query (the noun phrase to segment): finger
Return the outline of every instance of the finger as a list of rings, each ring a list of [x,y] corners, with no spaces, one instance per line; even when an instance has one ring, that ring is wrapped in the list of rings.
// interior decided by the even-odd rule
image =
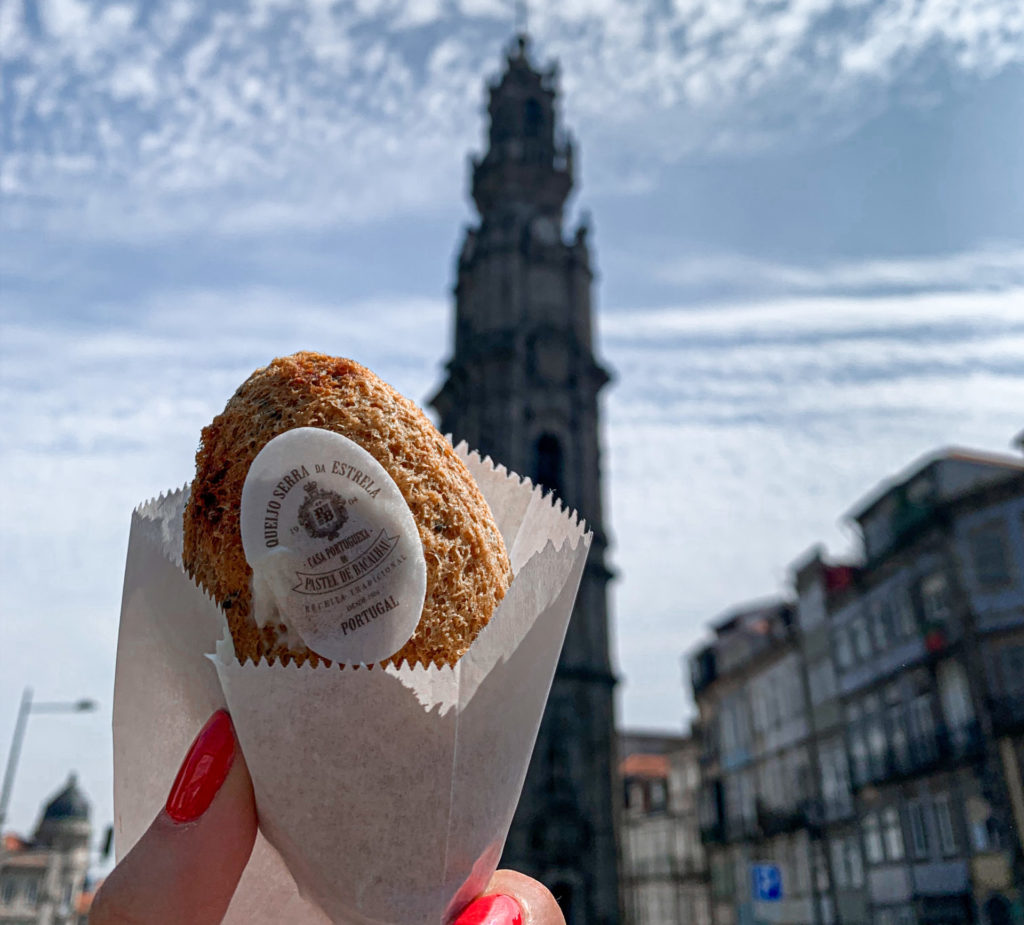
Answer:
[[[509,870],[499,870],[492,877],[483,895],[470,904],[455,921],[454,925],[565,925],[565,920],[560,908],[549,890],[541,883],[520,873]]]
[[[254,844],[257,823],[252,784],[227,711],[216,712],[194,741],[180,769],[165,806],[143,836],[105,881],[90,911],[90,925],[214,925],[222,920]]]

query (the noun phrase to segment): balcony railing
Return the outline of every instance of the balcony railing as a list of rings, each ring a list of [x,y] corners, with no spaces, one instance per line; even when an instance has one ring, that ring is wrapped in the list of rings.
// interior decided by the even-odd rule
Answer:
[[[769,807],[759,802],[757,808],[757,823],[761,837],[770,837],[780,834],[793,832],[808,826],[807,814],[802,807],[779,808]]]
[[[998,736],[1020,733],[1024,730],[1024,693],[1017,693],[1005,694],[989,699],[989,708],[992,720],[993,732]]]
[[[726,844],[725,828],[721,820],[717,822],[701,825],[700,830],[701,841],[705,844]]]
[[[880,754],[871,755],[863,774],[854,767],[854,789],[920,775],[950,762],[974,759],[982,754],[984,746],[980,725],[975,721],[951,730],[938,730],[933,736],[909,738],[902,747],[889,746]]]

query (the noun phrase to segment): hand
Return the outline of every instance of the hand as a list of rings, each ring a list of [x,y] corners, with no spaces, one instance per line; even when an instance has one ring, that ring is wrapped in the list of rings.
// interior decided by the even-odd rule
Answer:
[[[227,711],[217,711],[198,735],[182,764],[165,805],[146,832],[104,882],[89,913],[90,925],[215,925],[222,920],[253,847],[257,831],[257,817],[251,781]],[[452,925],[564,925],[564,918],[549,891],[535,880],[511,871],[497,871],[482,896],[469,904]]]

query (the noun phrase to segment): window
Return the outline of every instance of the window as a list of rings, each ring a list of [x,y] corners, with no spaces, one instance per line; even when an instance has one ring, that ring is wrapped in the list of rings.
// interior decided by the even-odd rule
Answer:
[[[864,732],[860,725],[851,727],[849,735],[853,782],[857,785],[861,785],[869,779],[870,771],[868,748]]]
[[[820,893],[824,893],[828,891],[830,887],[828,871],[824,849],[820,843],[816,842],[811,846],[811,862],[813,866],[813,877],[816,890]],[[810,879],[808,878],[808,888],[810,885]]]
[[[899,770],[906,770],[909,765],[909,751],[905,717],[903,708],[901,704],[896,704],[889,707],[887,713],[890,732],[890,739],[894,763]]]
[[[834,671],[830,660],[824,659],[809,668],[809,684],[812,703],[816,705],[834,697],[836,693],[836,684]]]
[[[36,906],[38,899],[38,881],[34,879],[26,880],[25,899],[26,903],[30,906]]]
[[[9,877],[4,880],[0,886],[0,900],[5,904],[11,904],[17,894],[17,882],[13,878]]]
[[[535,447],[535,465],[534,469],[537,483],[545,489],[549,490],[561,498],[563,494],[563,458],[561,446],[557,437],[549,433],[544,433],[537,439]]]
[[[934,720],[930,697],[926,694],[919,694],[913,701],[911,707],[911,724],[916,739],[923,741],[930,740],[934,734]]]
[[[772,724],[770,713],[771,709],[770,690],[768,684],[762,681],[753,686],[752,692],[752,709],[754,725],[757,732],[761,733],[769,729]]]
[[[913,604],[908,587],[904,586],[895,591],[893,601],[896,618],[894,622],[901,638],[909,638],[917,632],[917,626]]]
[[[948,584],[945,574],[941,572],[936,572],[923,579],[921,585],[922,603],[926,621],[936,623],[945,623],[952,614],[952,608]]]
[[[902,860],[905,854],[903,837],[898,809],[894,807],[887,807],[882,814],[882,827],[885,852],[889,860],[896,861]]]
[[[808,757],[803,750],[796,750],[789,753],[787,762],[786,776],[791,798],[797,802],[805,800],[811,797],[811,775]]]
[[[733,898],[735,891],[735,880],[733,874],[733,866],[727,859],[717,858],[710,864],[711,884],[711,890],[714,897],[720,900],[729,900]]]
[[[881,715],[874,715],[867,725],[867,735],[871,773],[874,779],[878,780],[886,774],[887,745]]]
[[[850,632],[853,639],[853,646],[857,660],[865,660],[871,657],[872,651],[871,642],[866,620],[862,615],[853,620],[850,625]]]
[[[1002,648],[999,652],[999,660],[1002,673],[1003,687],[1007,693],[1016,694],[1024,693],[1024,645],[1010,645]]]
[[[799,895],[805,895],[811,891],[811,880],[812,876],[811,863],[813,863],[808,845],[795,835],[786,849],[786,856],[792,872],[790,879],[792,886],[792,893]]]
[[[667,806],[667,791],[666,782],[661,779],[655,779],[650,781],[649,798],[649,812],[662,812],[666,810]]]
[[[870,606],[871,629],[875,647],[880,651],[884,651],[889,646],[890,628],[891,618],[888,605],[884,600],[876,599]]]
[[[720,735],[723,751],[728,754],[734,751],[737,745],[737,735],[735,725],[735,718],[733,712],[732,704],[723,704],[719,717],[720,731]]]
[[[997,589],[1012,582],[1009,558],[1002,521],[995,521],[972,533],[970,540],[970,552],[975,578],[979,587],[985,590]]]
[[[997,821],[990,813],[986,818],[972,821],[970,825],[970,836],[973,849],[977,852],[998,851],[1001,845],[1001,838]]]
[[[878,698],[874,696],[865,697],[864,704],[865,721],[864,726],[870,761],[870,772],[873,778],[878,779],[885,773],[886,757],[886,740],[882,715],[879,711],[879,705]]]
[[[944,794],[936,797],[934,804],[939,843],[943,854],[952,855],[957,853],[957,845],[950,801],[948,794]]]
[[[872,813],[865,816],[863,822],[863,830],[865,855],[869,863],[878,864],[884,860],[884,850],[881,835],[878,816]]]
[[[862,887],[864,882],[864,873],[861,853],[855,835],[835,839],[832,843],[832,852],[833,871],[837,886],[841,889]]]
[[[946,720],[954,738],[975,719],[967,677],[961,663],[953,661],[948,661],[939,666],[938,673],[939,692]]]
[[[915,858],[925,858],[928,854],[928,833],[925,807],[922,801],[911,801],[907,806],[910,825],[912,850]]]
[[[836,887],[843,890],[851,885],[848,880],[845,862],[844,840],[837,839],[831,842],[832,864]]]
[[[851,887],[860,888],[864,885],[864,870],[861,852],[856,838],[851,836],[844,840],[848,877]]]
[[[740,784],[741,814],[747,825],[747,831],[751,830],[757,821],[756,802],[756,789],[753,771],[747,771],[739,775]]]
[[[820,758],[823,795],[827,813],[831,817],[844,813],[850,808],[849,780],[845,752],[841,742],[834,742],[821,748]]]
[[[853,654],[851,649],[849,636],[845,628],[841,628],[836,631],[834,643],[835,653],[836,659],[840,668],[849,668],[853,663]]]
[[[777,758],[768,759],[763,765],[761,772],[763,801],[770,808],[778,808],[782,806],[784,801],[784,786],[782,778],[782,769]]]
[[[524,133],[526,137],[535,137],[540,134],[543,121],[543,111],[540,103],[535,98],[529,98],[525,101],[524,108]]]
[[[695,910],[695,925],[710,925],[710,911],[707,898],[701,893],[691,897],[691,901],[688,905]]]

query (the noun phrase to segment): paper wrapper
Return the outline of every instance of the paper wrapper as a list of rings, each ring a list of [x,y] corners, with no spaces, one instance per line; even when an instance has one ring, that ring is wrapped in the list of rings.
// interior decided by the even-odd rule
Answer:
[[[189,744],[213,711],[228,707],[253,780],[261,832],[225,922],[438,924],[449,920],[485,886],[496,867],[521,790],[590,543],[584,524],[529,484],[467,451],[458,448],[489,504],[506,544],[516,577],[492,619],[454,668],[335,668],[237,663],[220,608],[196,587],[181,567],[183,490],[142,505],[132,516],[118,647],[113,718],[116,856],[125,855],[161,808]]]

